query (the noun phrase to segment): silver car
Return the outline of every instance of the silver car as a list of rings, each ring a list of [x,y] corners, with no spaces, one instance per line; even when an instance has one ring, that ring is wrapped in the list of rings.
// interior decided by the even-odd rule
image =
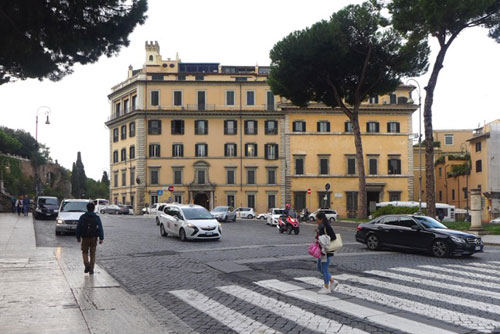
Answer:
[[[219,206],[215,208],[210,212],[213,216],[215,218],[219,221],[223,221],[226,222],[230,221],[235,222],[236,220],[236,212],[235,212],[233,207],[225,206]]]
[[[220,223],[203,207],[198,205],[191,204],[189,205],[168,205],[160,216],[160,234],[165,237],[169,235],[177,236],[183,241],[196,239],[201,240],[220,240],[222,233],[222,228]]]
[[[60,207],[58,215],[56,221],[55,234],[58,235],[69,232],[74,233],[76,229],[80,216],[86,212],[87,212],[87,204],[91,201],[84,199],[67,199],[62,201]]]

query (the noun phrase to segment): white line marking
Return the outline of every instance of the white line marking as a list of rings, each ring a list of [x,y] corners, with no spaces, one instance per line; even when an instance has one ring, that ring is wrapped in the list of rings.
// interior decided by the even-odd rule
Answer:
[[[497,280],[497,278],[489,275],[484,275],[475,273],[465,272],[467,271],[453,269],[437,266],[426,265],[418,266],[418,267],[432,270],[436,270],[445,272],[450,273],[457,274],[469,277],[476,279]]]
[[[500,267],[499,265],[484,263],[469,263],[468,265],[476,267],[488,268],[498,270],[496,271],[500,271]]]
[[[467,286],[463,284],[461,285],[457,285],[445,283],[443,281],[426,279],[409,275],[393,274],[395,273],[375,270],[365,272],[367,273],[389,278],[396,279],[404,281],[408,281],[424,285],[433,286],[439,288],[443,288],[453,290],[461,291],[492,298],[500,299],[500,293],[494,292],[490,290],[483,290]],[[453,280],[453,278],[451,277],[448,279]]]
[[[295,306],[286,303],[270,297],[268,297],[250,290],[236,285],[232,285],[230,286],[218,287],[219,290],[232,295],[249,303],[292,321],[304,327],[314,331],[318,331],[324,333],[337,333],[340,329],[344,328],[344,331],[349,329],[349,326],[343,325],[333,320],[319,316]],[[366,333],[366,332],[350,327],[352,333]]]
[[[191,306],[215,319],[238,333],[250,333],[269,334],[273,333],[277,334],[281,334],[281,333],[253,319],[231,309],[194,290],[177,290],[169,292]]]
[[[495,275],[499,275],[499,273],[498,271],[500,268],[498,268],[498,270],[485,268],[473,267],[468,266],[454,265],[451,264],[447,265],[444,266],[448,267],[455,268],[459,269],[460,268],[472,271],[475,271],[488,274]],[[497,277],[493,277],[490,279],[497,280]]]
[[[431,334],[449,334],[454,333],[440,328],[428,325],[381,311],[380,311],[340,299],[331,295],[322,295],[310,290],[306,290],[302,287],[274,280],[268,280],[266,281],[254,282],[258,285],[283,294],[308,302],[326,307],[355,317],[359,319],[363,319],[376,324],[413,334],[420,334],[424,333]]]
[[[416,296],[420,296],[432,300],[440,300],[454,305],[463,306],[487,312],[500,313],[500,306],[492,304],[476,301],[451,295],[422,289],[423,288],[415,288],[403,285],[371,278],[357,276],[346,274],[336,275],[335,278],[339,280],[345,280],[351,282],[357,282],[397,292],[400,292]]]
[[[407,299],[378,292],[363,288],[350,286],[346,284],[339,284],[336,291],[371,302],[418,314],[434,319],[456,325],[482,331],[491,331],[500,327],[500,322],[454,311],[449,310],[431,305],[418,302]],[[314,285],[322,284],[322,280],[314,277],[296,278],[295,279]]]

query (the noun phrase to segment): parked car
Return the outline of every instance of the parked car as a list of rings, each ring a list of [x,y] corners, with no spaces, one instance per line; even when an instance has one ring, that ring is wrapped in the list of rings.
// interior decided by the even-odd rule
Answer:
[[[157,215],[156,214],[160,205],[166,203],[155,203],[151,205],[142,209],[142,213],[145,214]]]
[[[87,199],[66,199],[61,202],[58,214],[56,221],[55,234],[59,235],[62,233],[71,232],[75,232],[80,217],[83,213],[87,212],[87,204],[91,201]]]
[[[119,205],[111,204],[113,205],[109,205],[103,208],[101,208],[100,213],[103,214],[128,214],[129,210],[128,207],[127,207],[123,205]]]
[[[109,201],[105,199],[94,199],[93,201],[95,205],[95,212],[100,212],[101,210],[109,205]]]
[[[178,204],[173,205],[168,205],[160,216],[160,234],[165,237],[170,234],[178,237],[183,241],[195,239],[201,239],[205,240],[209,239],[214,240],[219,240],[222,234],[222,228],[220,223],[212,216],[208,210],[201,206],[192,204],[188,205]]]
[[[268,213],[260,213],[262,214],[258,214],[256,218],[260,220],[267,220]]]
[[[490,221],[490,223],[495,224],[500,224],[500,217],[498,217]]]
[[[236,220],[236,215],[237,215],[233,207],[227,206],[219,206],[215,208],[210,212],[214,218],[215,218],[219,221],[223,221],[227,222],[230,221],[235,222]]]
[[[255,212],[253,208],[248,208],[240,207],[235,210],[235,214],[236,213],[238,218],[243,218],[252,219],[257,216],[256,215]]]
[[[385,247],[403,249],[422,251],[428,252],[437,257],[445,257],[453,255],[471,255],[475,253],[483,251],[483,244],[481,238],[473,234],[453,230],[449,229],[444,225],[432,218],[419,215],[386,215],[375,219],[367,223],[360,224],[357,229],[356,237],[356,241],[367,245],[368,249],[375,250]]]
[[[311,221],[315,221],[318,213],[321,212],[325,213],[326,216],[328,220],[332,223],[336,221],[338,217],[336,210],[328,209],[318,209],[309,215],[309,220]]]
[[[157,225],[159,226],[160,222],[159,216],[160,218],[160,216],[164,211],[167,206],[167,203],[158,203],[158,206],[155,213],[155,220]]]
[[[280,217],[281,216],[285,214],[285,209],[277,208],[272,208],[267,215],[266,221],[267,219],[267,225],[270,225],[274,226],[278,225],[278,221]]]
[[[39,196],[36,201],[35,205],[35,209],[33,213],[35,219],[50,218],[54,219],[58,216],[59,206],[59,202],[56,197],[44,196]]]

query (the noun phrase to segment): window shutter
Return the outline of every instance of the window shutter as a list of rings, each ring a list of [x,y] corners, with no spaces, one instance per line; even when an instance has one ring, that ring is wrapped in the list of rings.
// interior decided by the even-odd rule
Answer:
[[[255,151],[255,155],[257,158],[258,154],[258,145],[256,144],[254,144]]]
[[[401,174],[402,170],[401,172],[401,160],[399,159],[395,160],[397,161],[397,174]]]
[[[205,148],[205,156],[208,156],[208,145],[207,144],[203,144]]]
[[[400,133],[400,123],[396,123],[396,132],[399,133]]]
[[[269,147],[271,145],[267,144],[263,147],[265,147],[265,158],[266,160],[269,159],[269,153],[268,155]]]
[[[366,125],[366,132],[370,132],[369,129],[370,122],[367,122]]]
[[[175,120],[171,120],[171,133],[174,134],[175,132]]]
[[[160,145],[157,145],[158,150],[157,151],[157,156],[160,157],[161,156],[160,149]]]
[[[330,122],[327,122],[327,132],[330,132]]]
[[[181,122],[181,129],[180,134],[184,134],[184,121],[183,120],[179,122]]]
[[[226,119],[224,122],[224,134],[228,134],[228,122]]]
[[[380,127],[378,126],[381,125],[377,122],[375,123],[376,125],[376,132],[378,133],[380,131]]]
[[[388,162],[388,174],[393,174],[391,168],[391,159],[389,159]]]
[[[245,156],[248,157],[248,145],[250,144],[245,144]]]
[[[227,158],[228,154],[228,144],[225,144],[224,147],[224,154]]]
[[[274,144],[275,150],[275,160],[279,159],[279,148],[278,144]]]
[[[320,132],[320,122],[317,122],[317,132]]]
[[[391,122],[388,122],[387,125],[387,132],[390,133],[391,131]]]

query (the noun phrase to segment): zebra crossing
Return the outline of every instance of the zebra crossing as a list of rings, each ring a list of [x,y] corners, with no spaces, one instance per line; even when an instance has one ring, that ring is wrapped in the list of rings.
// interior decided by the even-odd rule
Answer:
[[[500,261],[490,261],[478,263],[431,265],[421,265],[414,267],[396,267],[383,270],[370,270],[356,274],[344,273],[333,276],[340,284],[332,294],[324,295],[317,293],[323,282],[319,277],[295,277],[291,279],[271,279],[257,281],[245,286],[233,284],[216,287],[216,293],[209,294],[191,289],[170,291],[171,294],[190,306],[236,333],[288,333],[294,324],[296,332],[313,333],[386,333],[390,332],[419,334],[484,333],[500,332]]]

